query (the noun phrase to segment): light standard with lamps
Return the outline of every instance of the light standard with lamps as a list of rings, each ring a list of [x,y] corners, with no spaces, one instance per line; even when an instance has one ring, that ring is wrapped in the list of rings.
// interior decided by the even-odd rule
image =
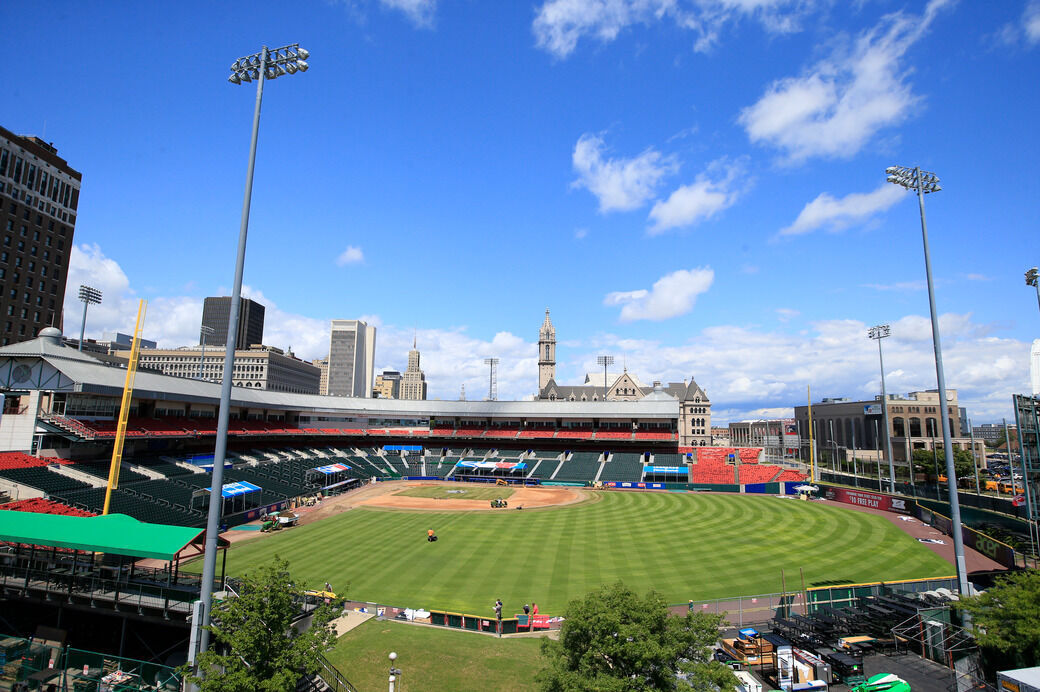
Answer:
[[[934,173],[923,171],[918,167],[891,166],[885,169],[887,182],[899,185],[916,193],[918,198],[933,341],[933,347],[936,370],[943,439],[951,517],[959,591],[962,596],[970,595],[965,558],[959,500],[955,482],[949,481],[956,478],[948,410],[948,403],[942,357],[938,317],[935,302],[924,202],[924,195],[942,190],[938,177]]]
[[[100,304],[102,301],[102,292],[95,288],[80,284],[78,297],[84,304],[83,316],[81,326],[81,332],[78,345],[78,351],[82,351],[85,332],[85,327],[88,304]]]
[[[868,337],[877,341],[878,345],[881,371],[882,401],[884,424],[886,431],[886,451],[889,463],[890,479],[890,492],[895,494],[895,480],[894,463],[892,451],[890,427],[888,414],[887,399],[881,340],[890,336],[890,326],[885,324],[872,327],[868,330]]]
[[[1025,280],[1026,284],[1036,288],[1038,304],[1040,307],[1040,271],[1038,271],[1038,267],[1033,267],[1025,273]]]
[[[200,591],[201,617],[193,619],[192,627],[198,629],[198,651],[207,651],[210,635],[206,627],[211,621],[211,611],[221,505],[220,501],[228,432],[233,368],[241,298],[241,291],[259,124],[264,82],[281,76],[307,70],[309,53],[297,44],[291,44],[270,51],[265,45],[261,52],[241,58],[233,63],[228,81],[235,84],[257,80],[257,91],[239,236],[222,375],[220,402],[205,542],[203,571]],[[189,662],[194,662],[195,651],[189,651]]]
[[[198,379],[200,380],[204,379],[203,370],[206,342],[206,337],[214,335],[216,331],[211,327],[203,325],[200,327],[201,343],[201,351],[199,371]]]
[[[602,355],[597,357],[597,363],[603,366],[604,370],[604,401],[607,401],[608,382],[607,384],[607,370],[608,366],[614,363],[614,357],[609,355]]]

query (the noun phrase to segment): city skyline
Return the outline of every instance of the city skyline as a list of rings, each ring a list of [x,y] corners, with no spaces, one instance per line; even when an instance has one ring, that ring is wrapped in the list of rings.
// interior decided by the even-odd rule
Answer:
[[[865,331],[878,322],[893,325],[884,353],[890,393],[935,388],[918,220],[911,195],[883,182],[886,165],[919,165],[940,175],[945,189],[927,201],[948,384],[976,422],[1011,415],[1010,394],[1029,390],[1029,344],[1040,332],[1035,296],[1021,281],[1024,270],[1038,263],[1036,178],[1028,173],[1039,135],[1028,126],[1037,105],[1037,2],[1010,2],[997,8],[950,2],[870,3],[851,9],[826,3],[763,2],[752,13],[720,0],[712,17],[697,14],[704,3],[629,3],[609,17],[595,1],[536,2],[490,7],[448,2],[372,2],[309,5],[250,18],[202,5],[173,8],[63,7],[48,27],[33,25],[38,6],[13,5],[3,11],[25,29],[13,47],[55,46],[31,62],[0,110],[0,126],[52,142],[84,179],[65,304],[65,333],[74,331],[79,282],[102,289],[105,301],[89,310],[87,336],[131,330],[137,297],[150,300],[145,333],[165,347],[196,343],[203,297],[228,294],[246,158],[252,90],[226,84],[228,64],[262,46],[298,41],[312,53],[307,74],[272,83],[265,92],[244,295],[267,305],[266,342],[311,360],[326,356],[329,319],[350,315],[380,328],[375,370],[402,370],[416,327],[431,398],[456,399],[462,383],[473,393],[487,389],[485,357],[499,357],[498,398],[525,398],[537,391],[537,329],[548,306],[557,330],[557,381],[577,384],[599,354],[611,354],[644,381],[697,379],[713,402],[713,422],[784,414],[813,394],[867,399],[880,391],[876,352]],[[85,49],[87,38],[117,42],[130,59],[117,65]],[[53,74],[62,74],[69,88],[50,93]]]

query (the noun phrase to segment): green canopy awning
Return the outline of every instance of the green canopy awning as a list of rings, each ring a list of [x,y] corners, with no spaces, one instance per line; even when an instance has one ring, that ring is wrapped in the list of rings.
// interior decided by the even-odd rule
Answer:
[[[202,533],[204,529],[146,523],[122,514],[88,517],[80,517],[4,510],[0,512],[0,541],[20,543],[154,559],[171,560]]]

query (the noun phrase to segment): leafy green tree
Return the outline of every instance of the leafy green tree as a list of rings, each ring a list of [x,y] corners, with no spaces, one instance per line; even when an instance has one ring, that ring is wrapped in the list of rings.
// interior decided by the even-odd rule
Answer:
[[[914,450],[912,456],[915,465],[918,471],[934,476],[937,462],[939,474],[945,476],[946,472],[944,452],[944,446],[937,445],[934,453],[930,450]],[[955,449],[954,454],[955,471],[957,478],[974,478],[974,462],[971,452],[967,450]]]
[[[306,632],[299,632],[291,624],[299,609],[298,604],[304,593],[291,581],[288,562],[276,556],[274,562],[245,575],[239,597],[227,598],[214,606],[210,630],[213,640],[211,648],[197,657],[198,669],[205,677],[189,677],[204,692],[280,692],[294,690],[302,675],[317,672],[320,655],[331,648],[335,641],[335,632],[330,622],[337,614],[336,606],[324,603],[314,611],[311,626]]]
[[[543,639],[542,654],[547,664],[537,677],[543,692],[581,691],[616,692],[687,689],[703,690],[732,689],[737,681],[731,670],[723,664],[712,660],[712,646],[718,637],[722,616],[688,612],[682,616],[671,616],[664,600],[653,591],[641,598],[622,583],[618,582],[569,603],[558,640]]]
[[[995,585],[981,594],[963,599],[956,604],[958,608],[969,613],[976,630],[976,639],[982,647],[996,650],[1013,661],[1016,667],[1027,667],[1040,665],[1040,571],[1028,570],[1008,574],[999,579]]]

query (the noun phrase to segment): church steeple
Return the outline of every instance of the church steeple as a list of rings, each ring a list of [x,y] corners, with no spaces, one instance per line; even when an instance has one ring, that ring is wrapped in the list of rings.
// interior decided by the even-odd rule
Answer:
[[[539,393],[543,390],[550,380],[555,379],[555,349],[556,343],[554,327],[550,319],[548,307],[545,312],[545,318],[539,332],[538,352],[539,384]]]

